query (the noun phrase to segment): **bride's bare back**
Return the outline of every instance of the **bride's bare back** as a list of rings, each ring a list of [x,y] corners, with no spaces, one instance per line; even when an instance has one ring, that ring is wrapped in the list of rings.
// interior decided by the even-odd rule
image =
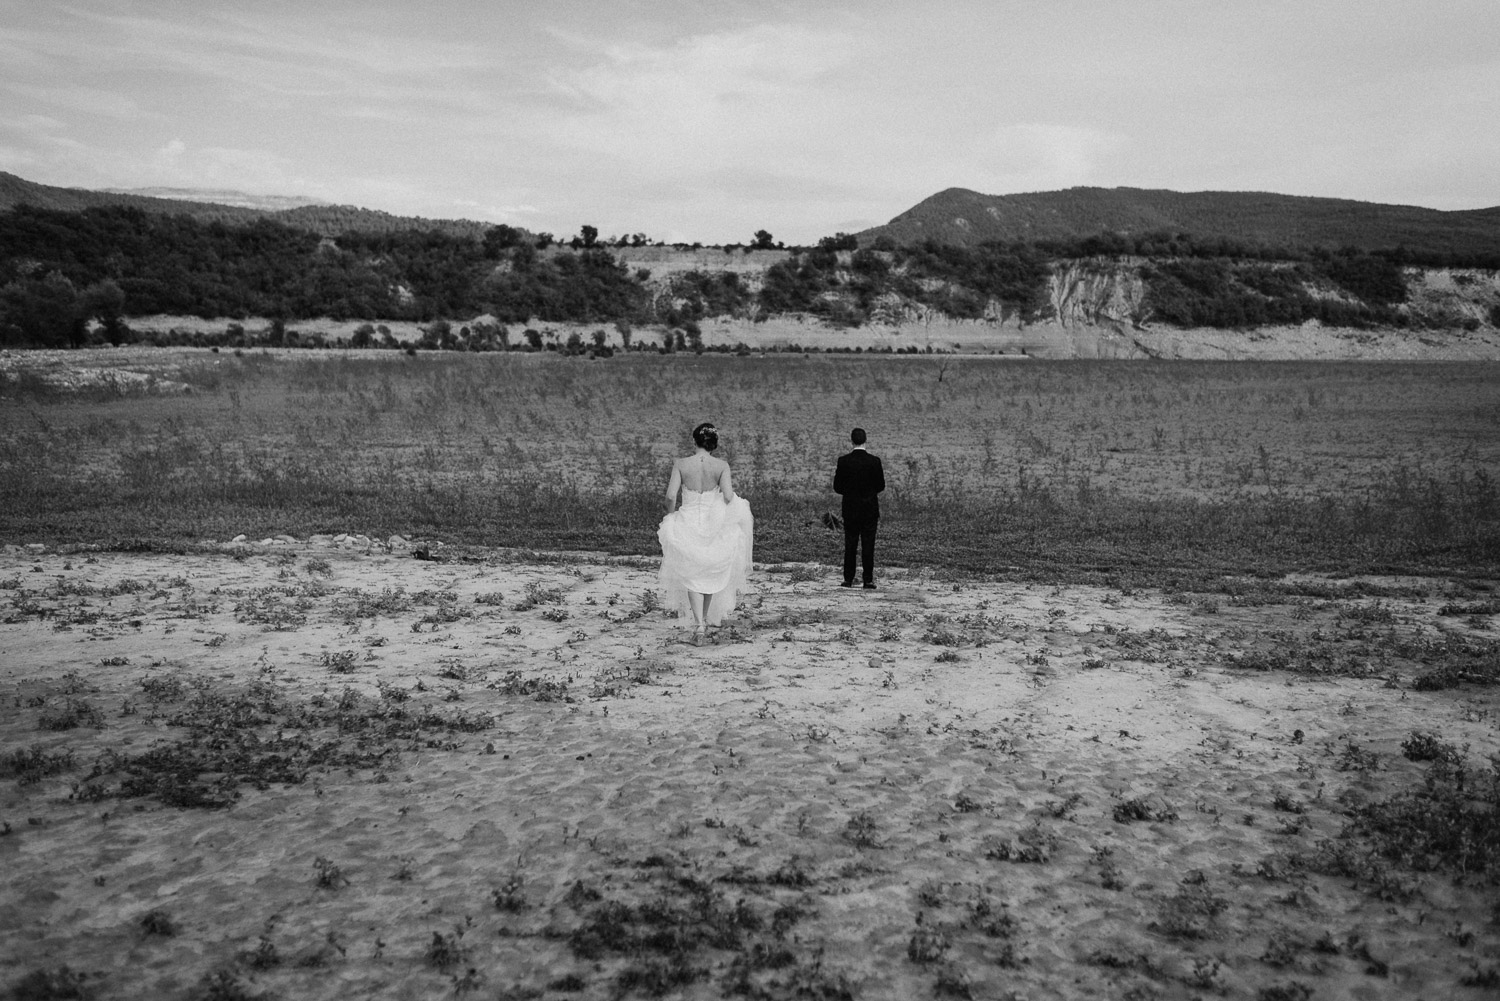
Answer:
[[[735,496],[732,485],[732,478],[728,463],[701,450],[693,455],[675,461],[667,490],[667,500],[670,510],[676,504],[680,488],[700,493],[719,488],[726,502],[733,500]]]

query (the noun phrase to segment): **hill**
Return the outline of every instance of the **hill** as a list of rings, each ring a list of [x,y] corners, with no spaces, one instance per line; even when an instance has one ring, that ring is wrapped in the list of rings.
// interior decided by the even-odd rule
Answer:
[[[1436,255],[1450,261],[1458,257],[1500,254],[1500,207],[1457,212],[1338,199],[1251,192],[1183,192],[1129,188],[1078,187],[1060,191],[990,196],[962,188],[951,188],[929,197],[884,225],[857,234],[861,246],[872,246],[883,237],[901,246],[932,240],[946,245],[975,246],[986,241],[1067,242],[1111,232],[1132,236],[1187,233],[1197,238],[1220,238],[1273,248],[1348,247],[1375,251],[1403,246],[1416,255]]]
[[[0,171],[0,211],[8,211],[19,205],[63,211],[75,211],[105,207],[131,207],[151,214],[187,216],[201,221],[240,226],[268,220],[330,238],[353,233],[387,234],[411,231],[436,232],[478,240],[492,227],[489,223],[463,219],[432,219],[391,215],[382,211],[342,205],[308,204],[304,200],[250,196],[237,192],[204,192],[180,189],[145,189],[154,192],[113,190],[101,191],[43,185]],[[208,200],[220,196],[222,201]]]

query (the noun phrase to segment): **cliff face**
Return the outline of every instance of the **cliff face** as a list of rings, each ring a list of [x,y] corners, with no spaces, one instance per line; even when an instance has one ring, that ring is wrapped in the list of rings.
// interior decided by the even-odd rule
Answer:
[[[1062,326],[1113,326],[1125,328],[1157,328],[1147,298],[1150,286],[1140,275],[1140,261],[1063,261],[1055,265],[1049,282],[1048,299],[1053,313],[1049,318]],[[1412,268],[1404,269],[1408,298],[1394,308],[1409,319],[1412,330],[1474,329],[1493,325],[1492,318],[1500,304],[1500,272],[1471,269],[1434,269]],[[1346,291],[1326,286],[1309,286],[1304,290],[1314,298],[1351,299]]]
[[[1118,325],[1132,327],[1147,318],[1145,302],[1147,287],[1136,267],[1129,265],[1101,265],[1077,261],[1062,261],[1054,267],[1049,283],[1048,296],[1053,319],[1062,326]]]
[[[1472,330],[1477,325],[1487,325],[1500,307],[1500,272],[1471,269],[1410,269],[1406,270],[1409,314],[1433,327],[1458,327]]]

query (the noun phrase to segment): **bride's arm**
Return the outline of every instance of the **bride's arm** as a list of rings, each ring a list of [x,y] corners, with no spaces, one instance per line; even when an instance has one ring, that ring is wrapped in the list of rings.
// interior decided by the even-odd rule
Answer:
[[[670,515],[676,508],[682,481],[681,473],[678,464],[674,462],[666,493],[666,512]]]
[[[736,497],[733,487],[730,467],[726,464],[720,479],[719,484],[726,503],[732,502]]]

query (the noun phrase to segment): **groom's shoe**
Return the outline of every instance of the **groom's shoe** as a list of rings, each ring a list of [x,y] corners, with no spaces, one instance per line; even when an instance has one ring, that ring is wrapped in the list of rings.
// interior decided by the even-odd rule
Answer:
[[[863,589],[870,590],[877,590],[876,585],[872,582],[867,582],[863,584]]]
[[[854,585],[852,580],[846,580],[841,582],[840,586],[846,588],[850,588]]]

